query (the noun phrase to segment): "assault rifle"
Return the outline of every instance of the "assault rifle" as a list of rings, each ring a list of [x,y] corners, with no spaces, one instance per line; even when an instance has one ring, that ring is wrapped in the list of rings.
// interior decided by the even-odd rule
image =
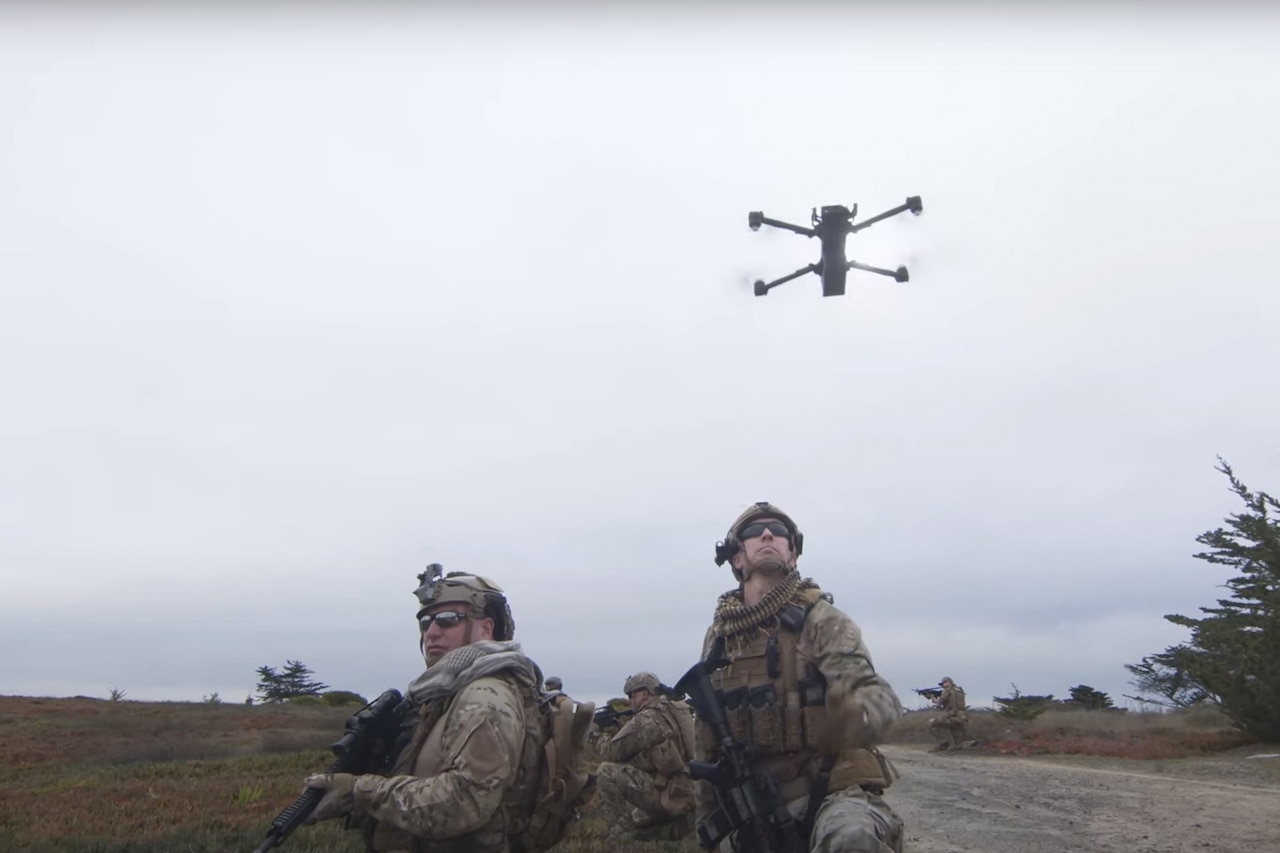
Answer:
[[[624,698],[616,698],[610,700],[596,709],[593,715],[593,722],[600,728],[606,730],[619,728],[636,713],[630,706],[629,700]],[[687,700],[686,693],[674,687],[659,683],[656,693],[673,701]]]
[[[942,693],[942,689],[939,687],[931,687],[927,688],[914,689],[914,692],[931,700],[940,697]]]
[[[602,729],[607,730],[620,727],[636,713],[625,700],[615,699],[602,705],[593,712],[593,723]]]
[[[729,662],[725,658],[700,661],[688,670],[675,686],[675,690],[687,694],[699,721],[708,725],[713,735],[717,761],[692,760],[688,765],[693,780],[708,780],[714,787],[716,806],[697,826],[698,842],[704,850],[713,850],[736,829],[733,849],[739,853],[800,853],[808,847],[781,794],[776,780],[757,766],[755,749],[735,740],[729,727],[722,694],[715,690],[709,675]]]
[[[402,696],[397,690],[390,689],[351,716],[346,722],[343,736],[330,747],[336,758],[324,772],[328,774],[345,773],[361,774],[371,771],[376,760],[386,757],[378,754],[394,740],[400,719]],[[326,792],[316,788],[307,788],[296,800],[276,817],[268,831],[267,836],[255,853],[262,853],[280,845],[314,812]]]

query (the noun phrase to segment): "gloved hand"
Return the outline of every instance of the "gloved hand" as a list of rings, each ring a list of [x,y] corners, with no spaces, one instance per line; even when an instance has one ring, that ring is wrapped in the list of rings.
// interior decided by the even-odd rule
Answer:
[[[833,692],[827,694],[828,732],[832,748],[869,747],[883,742],[893,724],[903,713],[901,705],[892,690],[873,687],[864,687],[850,694],[840,695]]]
[[[354,805],[353,789],[356,776],[344,773],[336,774],[317,774],[307,777],[304,784],[309,788],[324,790],[325,794],[311,815],[303,823],[312,824],[321,821],[344,816],[352,812]]]

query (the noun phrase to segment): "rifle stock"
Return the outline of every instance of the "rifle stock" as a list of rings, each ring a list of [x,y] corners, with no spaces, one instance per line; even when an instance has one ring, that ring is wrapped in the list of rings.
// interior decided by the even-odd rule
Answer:
[[[373,747],[381,739],[388,739],[394,732],[402,699],[400,692],[390,689],[351,716],[346,722],[343,736],[330,747],[336,758],[325,770],[325,774],[348,773],[359,774],[368,772],[373,755]],[[275,818],[267,832],[267,837],[254,853],[263,853],[281,845],[313,812],[323,798],[325,790],[308,788]]]

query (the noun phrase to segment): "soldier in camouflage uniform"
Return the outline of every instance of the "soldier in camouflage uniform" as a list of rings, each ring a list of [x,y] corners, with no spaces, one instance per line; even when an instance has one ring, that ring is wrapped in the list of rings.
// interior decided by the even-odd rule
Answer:
[[[561,678],[554,676],[545,679],[545,700],[553,707],[558,707],[564,704],[573,704],[573,700],[563,690],[563,682]]]
[[[406,700],[417,706],[405,732],[411,733],[387,775],[320,774],[307,778],[306,785],[327,792],[308,822],[346,816],[362,830],[369,850],[384,853],[509,853],[512,839],[523,833],[537,793],[539,758],[544,722],[536,707],[543,675],[515,641],[511,612],[501,588],[484,577],[453,572],[443,576],[434,564],[435,576],[424,573],[418,590],[420,646],[428,668],[408,687]]]
[[[943,715],[929,720],[929,729],[934,736],[939,739],[938,749],[959,748],[966,739],[966,732],[968,720],[965,692],[948,675],[939,682],[942,692],[931,701],[943,710]]]
[[[759,766],[775,779],[801,836],[801,849],[826,853],[903,853],[903,822],[882,797],[897,775],[876,748],[903,710],[893,688],[876,672],[858,626],[811,579],[803,579],[796,568],[804,540],[794,521],[774,505],[760,501],[741,513],[716,548],[716,565],[729,562],[740,586],[721,595],[703,646],[703,659],[724,658],[729,663],[711,676],[714,686],[724,694],[729,726],[735,739],[753,745],[759,752]],[[715,804],[710,782],[697,782],[698,819],[703,820]],[[698,726],[698,754],[707,761],[716,759],[709,729]],[[731,849],[732,836],[720,844],[720,850]]]
[[[597,728],[593,729],[591,744],[603,760],[597,771],[597,787],[602,807],[614,830],[640,840],[675,840],[692,833],[693,784],[688,771],[694,740],[692,712],[687,703],[659,694],[660,681],[654,673],[642,672],[627,678],[624,691],[635,714],[611,736]]]

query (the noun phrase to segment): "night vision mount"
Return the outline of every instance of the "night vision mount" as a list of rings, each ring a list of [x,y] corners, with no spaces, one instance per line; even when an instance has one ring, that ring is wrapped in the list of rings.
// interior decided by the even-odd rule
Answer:
[[[772,288],[811,272],[820,275],[824,297],[845,295],[847,270],[856,269],[892,277],[899,282],[907,282],[909,278],[907,268],[901,265],[895,270],[882,269],[846,259],[846,237],[880,221],[907,211],[919,216],[923,209],[921,197],[912,195],[905,203],[856,224],[851,221],[857,214],[856,203],[851,209],[838,205],[814,208],[811,214],[812,227],[807,228],[765,217],[761,211],[749,212],[748,225],[754,232],[764,225],[783,229],[812,238],[819,237],[821,244],[821,257],[819,261],[769,283],[759,280],[754,283],[755,296],[764,296]]]

